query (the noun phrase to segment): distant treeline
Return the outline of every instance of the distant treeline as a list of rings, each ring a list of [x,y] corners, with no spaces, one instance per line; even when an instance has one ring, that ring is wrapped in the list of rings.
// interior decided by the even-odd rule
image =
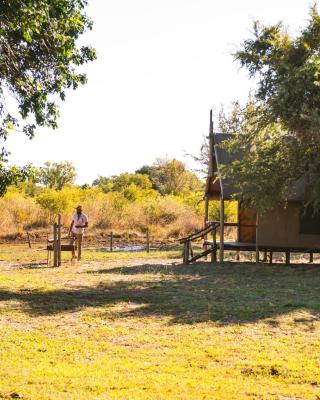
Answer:
[[[47,230],[55,219],[58,213],[62,213],[64,225],[69,224],[70,216],[77,204],[81,203],[85,212],[89,215],[91,230],[109,230],[145,232],[148,228],[154,236],[163,237],[177,237],[202,226],[204,210],[203,196],[204,182],[198,178],[196,174],[188,170],[182,162],[177,160],[158,159],[152,166],[144,166],[134,173],[123,173],[119,175],[106,177],[100,176],[93,183],[80,186],[75,185],[76,173],[75,168],[71,162],[55,163],[47,163],[42,167],[35,169],[33,174],[28,181],[10,187],[4,197],[0,199],[0,226],[2,234],[10,234],[20,232],[24,230]],[[210,210],[210,219],[219,219],[219,207],[213,201]],[[235,204],[231,203],[227,206],[228,220],[234,220],[236,212]]]

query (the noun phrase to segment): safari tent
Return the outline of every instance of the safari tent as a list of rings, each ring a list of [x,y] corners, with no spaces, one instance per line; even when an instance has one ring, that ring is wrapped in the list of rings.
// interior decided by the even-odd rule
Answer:
[[[205,197],[204,235],[205,239],[210,231],[209,227],[211,223],[212,236],[216,236],[216,230],[219,236],[219,241],[212,239],[215,243],[205,240],[205,254],[214,253],[212,260],[216,260],[216,253],[219,252],[221,262],[224,258],[224,251],[255,251],[258,262],[260,252],[269,253],[271,263],[273,252],[283,252],[286,256],[286,262],[290,264],[290,253],[308,253],[310,257],[310,262],[313,261],[313,253],[320,253],[320,215],[304,208],[303,203],[307,187],[306,181],[303,177],[293,185],[288,201],[285,205],[276,207],[267,213],[258,216],[253,210],[242,206],[238,201],[238,220],[235,224],[225,221],[224,209],[225,201],[234,200],[237,193],[230,180],[220,178],[219,170],[221,166],[240,158],[241,154],[231,154],[221,147],[222,143],[230,138],[230,134],[213,132],[212,113],[210,117],[209,152],[209,167],[205,190]],[[220,201],[220,221],[208,221],[209,202],[214,200]],[[225,226],[234,226],[236,230],[236,239],[231,242],[225,240]]]

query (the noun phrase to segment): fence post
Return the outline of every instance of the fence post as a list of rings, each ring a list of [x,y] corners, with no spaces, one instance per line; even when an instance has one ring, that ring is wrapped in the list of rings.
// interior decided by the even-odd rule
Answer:
[[[58,214],[58,218],[57,235],[57,266],[61,266],[61,214]]]
[[[29,232],[27,232],[27,239],[29,248],[31,249],[31,244]]]
[[[149,230],[148,228],[146,234],[147,247],[146,248],[148,254],[150,251],[150,239]]]
[[[54,254],[53,261],[53,266],[56,267],[58,266],[58,261],[57,256],[58,258],[57,245],[58,245],[57,240],[57,225],[58,224],[54,223],[53,228],[53,250]]]
[[[110,252],[113,252],[113,232],[110,232]]]

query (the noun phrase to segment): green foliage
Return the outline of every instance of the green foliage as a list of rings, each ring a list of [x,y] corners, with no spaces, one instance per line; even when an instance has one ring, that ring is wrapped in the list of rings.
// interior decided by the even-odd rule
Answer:
[[[31,166],[27,166],[23,168],[11,167],[7,167],[2,163],[0,161],[0,196],[4,195],[6,191],[8,186],[13,184],[17,184],[22,181],[23,181],[29,176],[32,174],[32,170]]]
[[[144,174],[150,176],[151,168],[150,166],[146,165],[143,166],[137,170],[136,169],[135,174]]]
[[[54,163],[46,162],[43,167],[40,167],[37,172],[37,178],[38,182],[48,188],[52,189],[61,190],[64,186],[68,185],[73,184],[76,177],[76,170],[74,166],[71,162],[66,161],[59,163]]]
[[[106,193],[111,192],[113,189],[113,178],[111,177],[105,177],[99,176],[98,178],[93,181],[92,186],[101,188],[102,191]]]
[[[311,10],[309,25],[295,38],[289,36],[282,24],[271,26],[265,26],[258,22],[254,23],[253,37],[244,42],[240,51],[235,54],[235,58],[239,61],[242,66],[247,68],[251,76],[259,76],[259,81],[256,97],[260,104],[260,111],[264,118],[264,123],[273,123],[280,121],[285,129],[296,134],[314,134],[318,135],[320,118],[318,107],[320,100],[320,60],[319,56],[320,46],[320,18],[315,5]]]
[[[127,173],[123,173],[118,176],[108,177],[100,177],[93,182],[93,186],[101,188],[104,193],[115,192],[122,193],[126,199],[133,201],[146,197],[156,195],[152,189],[152,183],[148,176],[144,174],[137,173],[133,174]]]
[[[77,89],[78,85],[86,82],[85,74],[75,72],[77,67],[95,59],[95,51],[91,48],[86,46],[78,47],[76,41],[87,29],[91,29],[92,24],[84,12],[87,1],[83,0],[38,0],[30,1],[10,0],[12,1],[2,0],[0,4],[0,15],[1,61],[0,65],[1,91],[1,136],[6,137],[8,130],[18,125],[17,117],[4,108],[4,88],[16,96],[20,116],[24,119],[33,116],[34,122],[24,126],[23,131],[29,136],[33,136],[36,125],[44,126],[57,127],[58,108],[52,99],[52,95],[58,95],[63,101],[65,98],[65,92],[67,88]]]
[[[242,66],[247,68],[251,77],[258,77],[258,89],[243,109],[237,102],[229,115],[220,114],[220,128],[225,132],[237,134],[225,147],[230,151],[241,153],[243,160],[224,167],[222,174],[232,180],[238,191],[242,200],[260,211],[272,208],[275,204],[285,202],[289,197],[294,182],[303,177],[309,184],[305,194],[305,200],[312,203],[316,208],[320,208],[320,136],[319,132],[320,114],[320,18],[315,5],[311,11],[309,25],[295,38],[290,37],[282,25],[264,26],[256,21],[254,25],[253,37],[245,41],[235,56]]]
[[[57,127],[58,108],[54,97],[64,100],[68,88],[76,89],[80,84],[86,83],[86,74],[76,72],[78,67],[96,58],[95,51],[91,47],[85,46],[77,47],[77,40],[86,30],[91,29],[92,24],[84,12],[87,0],[36,0],[32,1],[10,0],[0,0],[0,51],[1,55],[0,68],[0,139],[3,143],[0,152],[0,163],[5,162],[8,154],[3,145],[11,130],[19,128],[29,137],[33,137],[37,126]],[[26,169],[7,168],[0,166],[1,181],[0,195],[4,194],[6,187],[19,179],[26,177]],[[5,101],[10,94],[15,99],[15,103]]]
[[[155,189],[159,191],[162,195],[167,195],[171,194],[176,195],[181,195],[188,192],[202,190],[203,186],[202,183],[195,173],[188,171],[183,163],[175,159],[170,160],[164,159],[158,159],[150,168],[150,177],[153,183]]]
[[[47,189],[41,192],[36,198],[36,202],[44,209],[49,212],[50,223],[52,222],[58,213],[65,213],[63,214],[71,213],[74,208],[76,204],[78,204],[80,199],[80,195],[79,190],[72,188],[66,188],[60,191],[57,191],[53,189]]]
[[[187,170],[182,163],[173,160],[164,165],[164,177],[173,179],[168,181],[176,190],[177,194],[163,194],[152,188],[154,184],[148,175],[139,173],[132,174],[126,173],[111,177],[100,177],[94,181],[94,186],[84,185],[80,187],[61,184],[63,178],[69,175],[61,172],[67,164],[70,168],[70,163],[53,164],[47,163],[42,169],[42,183],[48,187],[37,185],[35,179],[39,179],[39,171],[35,174],[35,178],[12,186],[0,202],[0,227],[3,232],[14,233],[16,229],[47,227],[55,220],[58,213],[62,214],[64,224],[68,225],[75,206],[80,203],[90,219],[90,229],[107,229],[144,232],[149,229],[154,237],[180,237],[203,226],[204,211],[203,190],[197,191],[190,189],[202,187],[202,183],[194,174]],[[215,220],[219,218],[219,204],[211,201],[210,210],[210,219]],[[233,221],[236,215],[235,208],[226,206],[226,217],[228,221]],[[171,182],[181,183],[175,178],[176,168],[186,180],[179,186],[174,186]],[[155,164],[152,168],[158,168],[159,164]],[[172,175],[166,172],[175,171]]]

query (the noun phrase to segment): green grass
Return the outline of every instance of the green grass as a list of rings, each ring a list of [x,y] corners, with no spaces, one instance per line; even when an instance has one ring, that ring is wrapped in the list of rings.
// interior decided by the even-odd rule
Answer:
[[[223,267],[202,263],[189,266],[179,264],[179,251],[143,253],[108,253],[100,251],[87,250],[81,263],[64,262],[62,268],[47,268],[42,262],[46,256],[40,248],[26,251],[24,246],[0,246],[0,399],[20,398],[33,400],[46,399],[257,399],[320,399],[320,268],[316,266],[304,266],[227,264]]]

